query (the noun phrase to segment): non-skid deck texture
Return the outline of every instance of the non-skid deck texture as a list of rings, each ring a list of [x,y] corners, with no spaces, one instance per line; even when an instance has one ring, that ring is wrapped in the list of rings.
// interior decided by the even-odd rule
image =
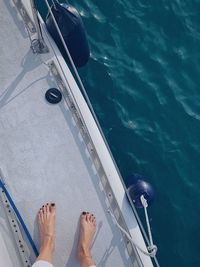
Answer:
[[[102,267],[119,266],[132,266],[126,251],[122,235],[113,223],[108,213],[105,196],[101,189],[101,185],[80,134],[64,101],[57,105],[48,104],[44,97],[46,90],[56,86],[46,66],[42,64],[40,56],[34,55],[30,49],[30,43],[23,25],[14,9],[7,0],[0,0],[0,7],[1,12],[0,21],[0,143],[0,165],[6,178],[8,188],[36,243],[38,246],[38,234],[36,220],[36,213],[43,203],[50,202],[56,202],[57,208],[55,267],[79,266],[75,258],[78,235],[78,221],[81,211],[90,211],[94,213],[98,222],[97,231],[92,248],[95,260],[98,266]],[[0,226],[2,226],[2,218],[0,218]]]

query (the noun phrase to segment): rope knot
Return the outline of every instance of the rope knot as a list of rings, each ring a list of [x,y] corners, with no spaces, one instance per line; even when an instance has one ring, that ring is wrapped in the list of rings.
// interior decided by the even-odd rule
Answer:
[[[155,257],[158,249],[156,245],[151,245],[147,247],[148,251],[151,256],[151,257]]]

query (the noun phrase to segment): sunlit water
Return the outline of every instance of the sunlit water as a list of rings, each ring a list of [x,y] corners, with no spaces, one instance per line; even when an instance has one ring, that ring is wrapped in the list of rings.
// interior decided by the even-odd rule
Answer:
[[[162,267],[195,267],[200,266],[199,246],[200,234],[199,228],[200,200],[200,95],[200,18],[199,14],[200,6],[200,0],[176,0],[172,1],[162,0],[133,0],[79,0],[68,1],[77,8],[81,14],[88,34],[91,51],[91,58],[87,66],[79,70],[88,94],[119,168],[127,185],[131,182],[127,178],[130,173],[139,173],[146,176],[156,189],[156,200],[149,211],[154,239],[159,248],[158,258]]]

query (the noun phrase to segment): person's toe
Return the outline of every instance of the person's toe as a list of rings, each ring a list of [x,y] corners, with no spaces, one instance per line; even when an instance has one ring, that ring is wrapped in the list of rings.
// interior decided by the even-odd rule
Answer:
[[[95,220],[95,217],[92,213],[91,220],[92,224]]]
[[[51,203],[50,207],[49,208],[50,211],[52,215],[55,215],[56,213],[56,208],[55,203]]]
[[[45,207],[46,209],[46,213],[49,213],[50,212],[50,208],[49,203],[46,203]]]
[[[41,207],[38,213],[38,222],[40,225],[43,221],[43,210]]]
[[[86,215],[86,221],[89,222],[90,220],[90,216],[91,216],[89,212],[87,212]]]
[[[37,218],[39,222],[41,218],[40,211],[40,209],[37,214]]]
[[[93,218],[93,214],[90,214],[88,219],[90,223],[91,222],[92,224]]]
[[[43,214],[47,213],[46,212],[46,206],[44,204],[41,209],[42,209]]]
[[[83,211],[80,216],[80,222],[82,222],[86,221],[86,216],[88,214],[84,211]]]

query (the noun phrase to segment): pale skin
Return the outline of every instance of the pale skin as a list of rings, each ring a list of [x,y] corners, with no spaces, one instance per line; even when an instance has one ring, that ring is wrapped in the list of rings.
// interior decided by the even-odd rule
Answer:
[[[38,224],[41,244],[40,248],[40,252],[37,260],[43,260],[53,264],[53,258],[55,242],[55,229],[56,211],[56,207],[54,203],[48,204],[42,206],[38,213]],[[91,246],[92,242],[96,229],[96,219],[93,214],[87,212],[83,212],[80,216],[79,236],[79,240],[77,248],[77,258],[79,261],[81,267],[90,267],[91,265],[95,265],[91,252]]]

